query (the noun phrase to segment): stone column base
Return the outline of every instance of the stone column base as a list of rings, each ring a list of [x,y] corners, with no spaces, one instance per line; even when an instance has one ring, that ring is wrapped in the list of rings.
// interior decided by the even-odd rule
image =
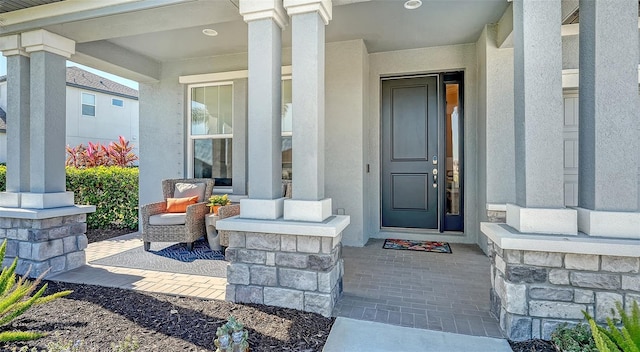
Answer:
[[[578,216],[578,230],[590,236],[595,236],[621,238],[640,239],[640,212],[620,212],[598,211],[582,208],[576,208]]]
[[[640,303],[640,240],[597,239],[587,236],[551,236],[515,233],[500,224],[482,223],[481,229],[488,238],[488,250],[491,261],[491,311],[499,318],[500,326],[507,338],[517,341],[535,338],[549,339],[552,332],[563,322],[573,325],[584,320],[582,311],[586,311],[595,318],[598,323],[604,323],[615,307],[615,302],[620,302],[629,313],[634,300]]]
[[[240,200],[240,218],[274,220],[283,217],[283,206],[285,198],[273,199],[258,199],[246,198]]]
[[[229,231],[229,245],[224,256],[230,263],[227,269],[227,287],[226,300],[234,302],[265,304],[317,313],[327,317],[331,316],[334,307],[342,293],[342,281],[344,266],[341,256],[341,247],[342,232],[348,223],[348,217],[342,216],[325,223],[315,224],[281,221],[273,221],[260,226],[264,221],[234,218],[221,220],[216,224],[218,228]],[[256,226],[264,231],[275,230],[279,233],[256,232]]]
[[[331,210],[332,202],[330,197],[325,199],[312,201],[310,200],[306,200],[286,199],[284,202],[284,220],[299,221],[321,222],[331,216]]]
[[[27,274],[32,278],[37,277],[46,272],[48,277],[52,275],[77,268],[85,264],[86,260],[84,251],[88,243],[85,233],[87,228],[86,221],[86,213],[95,211],[95,206],[77,206],[43,210],[0,208],[0,240],[7,240],[7,246],[3,266],[9,266],[17,256],[18,260],[16,274],[23,275]]]
[[[520,232],[527,233],[551,234],[570,235],[577,235],[577,213],[575,209],[557,209],[535,208],[526,208],[513,204],[507,204],[506,211],[506,220],[507,224]]]

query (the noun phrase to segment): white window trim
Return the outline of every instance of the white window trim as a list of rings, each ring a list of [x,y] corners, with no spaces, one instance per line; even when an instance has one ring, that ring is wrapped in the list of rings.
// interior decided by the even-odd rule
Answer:
[[[235,115],[234,106],[235,98],[233,92],[233,81],[220,81],[216,82],[209,82],[193,84],[189,84],[187,87],[187,129],[186,133],[187,141],[187,178],[193,178],[194,156],[193,145],[193,141],[199,139],[226,139],[230,138],[233,139],[233,133],[229,134],[201,135],[192,136],[191,133],[192,122],[191,116],[192,88],[218,86],[225,86],[230,85],[232,90],[232,107],[231,111],[232,115],[232,122]]]
[[[96,118],[97,114],[97,95],[92,93],[81,91],[80,98],[80,115],[83,117],[92,118]],[[94,115],[85,115],[83,112],[83,105],[90,105],[88,104],[84,104],[83,100],[83,96],[84,94],[91,95],[94,97],[94,105],[93,103],[94,109]]]

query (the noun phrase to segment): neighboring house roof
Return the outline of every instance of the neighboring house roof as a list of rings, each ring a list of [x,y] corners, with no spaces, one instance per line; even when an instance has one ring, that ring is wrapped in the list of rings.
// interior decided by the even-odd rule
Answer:
[[[137,100],[138,98],[138,91],[134,89],[89,72],[74,66],[67,68],[67,86],[90,90]]]
[[[77,67],[73,66],[71,67],[67,67],[66,78],[67,87],[68,86],[104,93],[131,99],[138,100],[139,95],[137,90],[123,85],[100,76],[81,69]],[[6,81],[7,76],[0,76],[0,82]]]

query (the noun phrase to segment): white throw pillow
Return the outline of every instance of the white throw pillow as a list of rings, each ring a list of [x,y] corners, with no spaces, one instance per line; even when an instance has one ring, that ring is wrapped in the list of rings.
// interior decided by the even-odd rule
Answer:
[[[198,196],[197,202],[206,202],[205,196],[205,192],[206,186],[204,183],[176,183],[174,191],[173,198],[185,198],[189,197]]]

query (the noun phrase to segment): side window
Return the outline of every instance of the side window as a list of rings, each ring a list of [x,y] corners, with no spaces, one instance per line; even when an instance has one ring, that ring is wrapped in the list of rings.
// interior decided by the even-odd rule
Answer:
[[[232,186],[232,153],[233,125],[233,84],[229,82],[189,86],[190,101],[189,106],[189,156],[192,166],[192,173],[194,178],[214,178],[216,186]]]
[[[292,180],[292,119],[293,115],[292,98],[292,81],[290,76],[288,77],[283,77],[282,84],[282,178],[286,180]]]
[[[96,96],[93,94],[86,93],[82,93],[82,103],[81,105],[82,115],[85,116],[95,117],[96,109]]]

